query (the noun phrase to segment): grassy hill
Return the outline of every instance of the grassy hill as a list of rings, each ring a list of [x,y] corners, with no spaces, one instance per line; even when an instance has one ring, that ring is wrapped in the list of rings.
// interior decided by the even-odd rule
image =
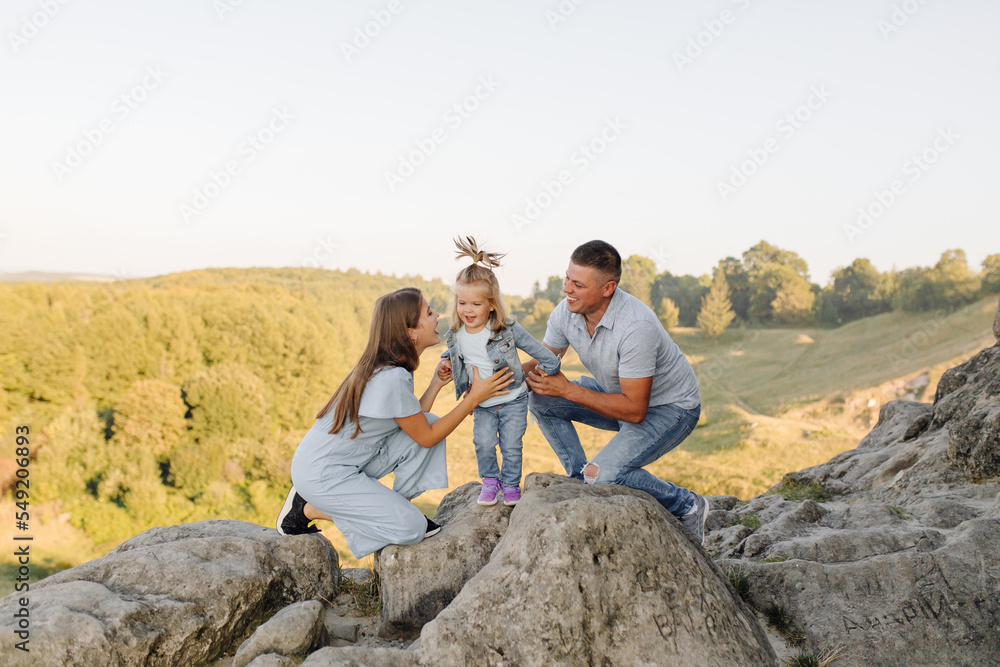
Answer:
[[[4,380],[0,398],[0,439],[11,452],[14,424],[31,423],[36,440],[32,476],[45,492],[33,499],[33,579],[94,557],[148,526],[225,517],[270,524],[287,491],[290,456],[315,413],[361,352],[373,299],[406,283],[420,286],[440,311],[449,290],[438,281],[302,269],[220,269],[108,284],[56,283],[0,283],[0,363]],[[776,483],[785,472],[814,465],[855,446],[873,424],[880,404],[903,395],[930,401],[941,372],[994,341],[990,330],[996,299],[987,299],[950,314],[885,314],[832,329],[732,330],[716,344],[705,340],[696,329],[678,329],[671,333],[693,364],[702,386],[703,421],[680,448],[650,467],[651,472],[704,494],[756,495]],[[448,439],[449,489],[426,493],[416,503],[429,515],[447,491],[477,478],[470,418]],[[536,427],[530,425],[524,441],[524,473],[563,471]],[[426,386],[441,349],[428,350],[416,375],[419,392]],[[609,434],[581,427],[581,439],[591,455],[607,442]],[[348,563],[352,561],[336,528],[323,530]],[[434,408],[439,415],[454,406],[454,393],[445,389]],[[576,377],[585,370],[571,352],[563,366],[569,376]],[[136,418],[156,413],[153,423]]]

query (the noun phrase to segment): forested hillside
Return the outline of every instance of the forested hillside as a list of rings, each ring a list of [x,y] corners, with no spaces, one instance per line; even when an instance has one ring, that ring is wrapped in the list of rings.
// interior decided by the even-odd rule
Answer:
[[[287,487],[287,464],[303,430],[358,357],[365,341],[373,302],[379,295],[406,284],[420,287],[436,308],[444,308],[449,288],[420,279],[305,269],[202,270],[150,279],[110,283],[0,283],[0,364],[3,380],[0,396],[0,439],[9,440],[16,425],[29,425],[33,437],[32,504],[53,503],[97,544],[111,544],[152,526],[212,517],[228,517],[270,522],[274,501]]]

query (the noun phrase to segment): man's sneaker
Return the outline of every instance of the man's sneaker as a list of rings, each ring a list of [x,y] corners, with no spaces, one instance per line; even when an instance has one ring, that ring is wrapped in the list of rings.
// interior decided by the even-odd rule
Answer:
[[[311,521],[304,514],[305,499],[300,496],[293,485],[287,496],[276,522],[277,531],[282,535],[293,535],[308,534],[320,532],[315,526],[310,525]]]
[[[502,486],[502,493],[504,500],[504,505],[509,506],[515,506],[521,498],[521,492],[519,486]]]
[[[479,505],[491,506],[496,504],[498,494],[500,490],[500,485],[499,480],[492,478],[483,478],[483,482],[482,489],[477,501]]]
[[[699,541],[703,546],[705,527],[710,507],[708,501],[700,495],[692,492],[695,497],[695,501],[691,510],[684,515],[680,520],[683,526],[691,532]]]
[[[441,530],[442,526],[436,523],[429,518],[427,518],[427,530],[425,534],[425,539],[432,536],[436,534]]]

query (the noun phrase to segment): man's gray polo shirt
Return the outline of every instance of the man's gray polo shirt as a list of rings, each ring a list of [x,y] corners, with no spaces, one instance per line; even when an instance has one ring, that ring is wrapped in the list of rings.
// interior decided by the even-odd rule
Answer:
[[[631,379],[653,377],[649,406],[672,404],[690,410],[700,404],[698,381],[690,365],[649,307],[633,296],[616,287],[606,311],[595,329],[593,338],[588,334],[584,316],[567,311],[565,299],[559,303],[549,317],[544,343],[557,350],[571,345],[585,366],[607,393],[621,393],[619,378]]]

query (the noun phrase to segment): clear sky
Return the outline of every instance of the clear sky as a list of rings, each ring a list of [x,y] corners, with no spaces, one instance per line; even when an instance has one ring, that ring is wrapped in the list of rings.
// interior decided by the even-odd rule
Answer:
[[[804,256],[814,281],[825,284],[834,268],[866,256],[880,269],[933,264],[945,249],[963,247],[975,269],[987,254],[1000,252],[996,191],[1000,142],[1000,4],[992,0],[711,1],[593,0],[478,2],[407,0],[352,2],[237,0],[6,0],[0,18],[0,271],[67,271],[138,277],[206,267],[308,265],[454,278],[452,235],[471,234],[509,257],[499,279],[505,292],[527,294],[533,282],[564,271],[573,246],[596,237],[655,260],[660,270],[698,275],[763,239]]]

